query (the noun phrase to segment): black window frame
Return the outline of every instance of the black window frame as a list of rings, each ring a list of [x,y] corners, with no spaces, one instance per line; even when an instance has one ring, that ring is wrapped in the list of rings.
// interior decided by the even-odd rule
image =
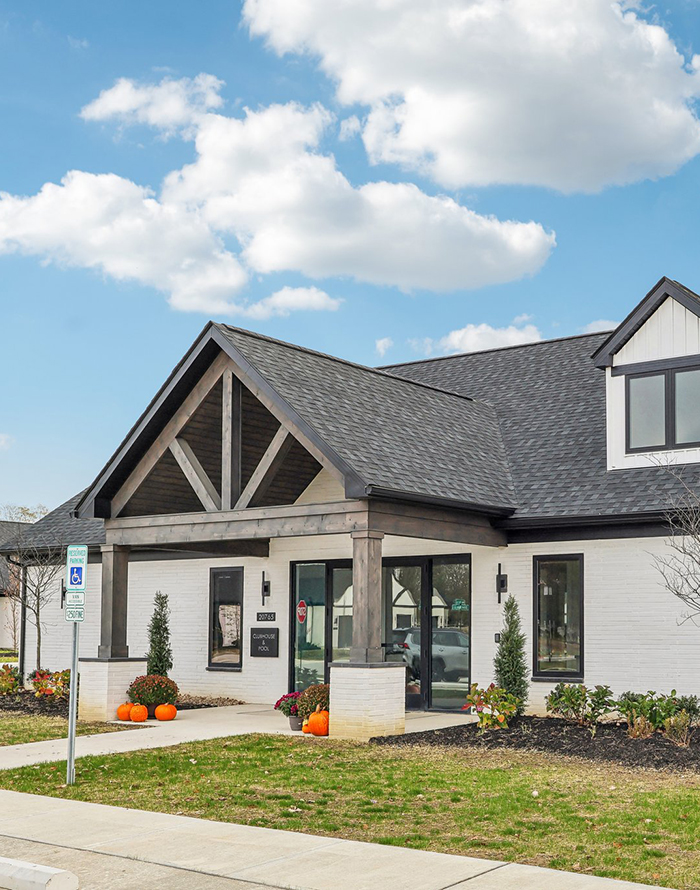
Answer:
[[[244,566],[232,566],[230,567],[222,567],[210,568],[209,581],[209,605],[208,614],[209,618],[207,664],[207,671],[241,672],[243,668],[244,656],[244,619],[245,581]],[[218,574],[240,573],[241,580],[240,607],[241,634],[240,645],[240,654],[239,663],[235,665],[218,662],[212,662],[214,627],[214,579]]]
[[[677,450],[683,450],[700,447],[700,440],[689,442],[678,442],[676,435],[676,374],[694,371],[700,371],[700,364],[696,363],[675,367],[659,368],[625,374],[625,446],[627,454],[638,454]],[[631,431],[630,400],[630,382],[636,378],[655,377],[664,377],[665,419],[665,441],[662,445],[635,447],[631,447],[630,441]]]
[[[533,645],[532,649],[533,665],[532,681],[548,681],[557,680],[571,682],[582,682],[584,678],[584,658],[585,650],[584,643],[585,615],[584,610],[585,602],[584,553],[579,553],[563,554],[535,555],[533,559]],[[580,624],[580,658],[578,671],[540,671],[538,665],[539,637],[539,566],[541,562],[562,561],[575,561],[579,561],[580,591],[580,602],[579,606]]]

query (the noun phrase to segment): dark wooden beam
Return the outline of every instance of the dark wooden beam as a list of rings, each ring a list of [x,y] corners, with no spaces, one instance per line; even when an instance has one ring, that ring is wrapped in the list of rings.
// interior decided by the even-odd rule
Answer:
[[[235,505],[235,509],[240,510],[250,506],[254,506],[263,496],[269,487],[295,440],[284,426],[280,427],[271,442]]]
[[[229,367],[223,374],[222,417],[222,477],[221,510],[230,510],[237,501],[241,493],[241,440],[242,418],[241,383]]]
[[[221,499],[213,484],[188,442],[183,438],[176,437],[169,445],[169,449],[195,493],[206,510],[213,511],[221,509]]]

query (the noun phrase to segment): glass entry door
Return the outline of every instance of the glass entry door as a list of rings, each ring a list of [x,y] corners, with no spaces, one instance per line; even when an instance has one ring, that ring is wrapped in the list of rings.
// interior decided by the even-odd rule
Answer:
[[[431,637],[431,707],[439,709],[459,709],[463,706],[471,681],[470,663],[471,619],[471,602],[470,563],[449,558],[432,560]]]
[[[404,663],[406,672],[406,707],[414,708],[461,709],[470,685],[471,598],[470,558],[466,557],[427,557],[385,560],[382,575],[382,648],[385,661]],[[293,566],[292,623],[292,689],[302,690],[313,684],[329,681],[330,663],[349,661],[352,643],[353,609],[352,564],[349,560],[298,564]]]

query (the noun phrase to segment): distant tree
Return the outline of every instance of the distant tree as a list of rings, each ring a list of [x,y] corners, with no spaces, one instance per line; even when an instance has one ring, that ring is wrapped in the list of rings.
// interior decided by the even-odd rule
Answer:
[[[516,697],[520,702],[517,713],[522,714],[527,703],[529,690],[528,669],[525,651],[525,635],[522,629],[518,604],[511,594],[505,602],[504,611],[504,624],[494,661],[495,681],[497,685]]]
[[[59,591],[59,581],[63,572],[65,557],[65,547],[59,539],[48,532],[38,534],[32,524],[48,513],[47,508],[40,505],[32,508],[13,505],[0,506],[0,519],[11,524],[9,529],[5,528],[3,546],[7,547],[6,558],[8,566],[8,577],[6,594],[14,603],[15,607],[24,608],[28,620],[36,629],[36,670],[41,668],[42,633],[46,627],[42,617],[46,607]]]
[[[147,659],[147,673],[167,676],[173,665],[170,640],[168,595],[159,591],[155,593],[154,604],[154,609],[148,630],[149,648]]]

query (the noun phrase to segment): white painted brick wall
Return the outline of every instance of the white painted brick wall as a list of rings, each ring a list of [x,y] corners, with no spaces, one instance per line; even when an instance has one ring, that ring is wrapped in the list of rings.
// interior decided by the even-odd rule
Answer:
[[[329,734],[335,738],[365,741],[375,736],[403,734],[405,727],[405,671],[399,666],[384,666],[376,668],[358,667],[332,667],[331,672],[330,714],[331,713]]]
[[[528,642],[528,663],[532,665],[532,555],[584,553],[585,682],[611,684],[616,693],[629,689],[700,693],[700,629],[691,623],[681,624],[682,605],[663,589],[650,555],[665,550],[664,538],[649,538],[512,545],[507,548],[472,547],[388,536],[383,543],[385,556],[472,552],[473,573],[472,620],[472,678],[485,685],[493,678],[494,636],[502,627],[502,607],[497,604],[495,577],[499,561],[509,577],[509,590],[517,597]],[[349,536],[273,539],[269,559],[209,559],[130,563],[128,640],[131,656],[144,655],[154,593],[158,590],[169,593],[174,657],[173,677],[187,692],[235,696],[250,702],[271,703],[287,688],[290,560],[351,558],[352,548]],[[245,574],[243,670],[239,673],[207,672],[209,567],[243,565]],[[271,596],[264,608],[276,612],[280,636],[280,657],[272,660],[249,657],[250,628],[261,605],[260,588],[263,568],[271,582]],[[44,616],[43,666],[55,670],[69,666],[70,628],[63,619],[57,594]],[[89,565],[86,619],[81,629],[81,657],[96,657],[99,633],[100,566]],[[533,683],[530,701],[540,709],[552,683]],[[34,635],[31,626],[27,633],[27,671],[34,667]]]

